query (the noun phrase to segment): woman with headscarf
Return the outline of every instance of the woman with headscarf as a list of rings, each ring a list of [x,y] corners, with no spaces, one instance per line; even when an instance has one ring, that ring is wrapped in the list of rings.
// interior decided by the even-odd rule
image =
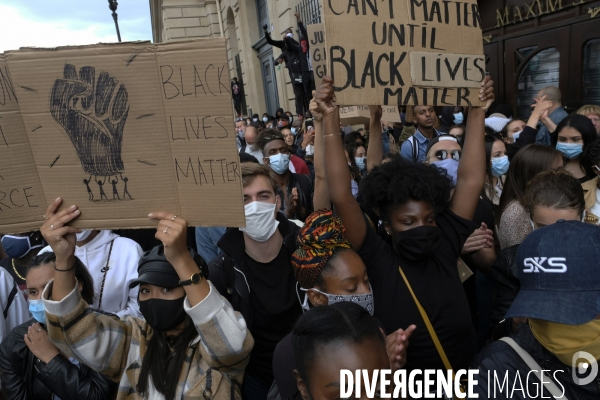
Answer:
[[[309,216],[297,239],[297,248],[291,257],[296,278],[302,289],[307,293],[303,307],[307,310],[312,307],[330,305],[341,302],[353,302],[363,307],[373,316],[374,311],[373,294],[368,278],[365,265],[344,236],[344,227],[340,219],[330,210],[319,210]],[[293,372],[296,367],[292,347],[292,336],[290,332],[276,347],[273,359],[273,368],[275,380],[281,399],[300,398]],[[392,369],[403,368],[409,337],[416,326],[412,325],[405,330],[400,329],[386,337],[386,347]]]

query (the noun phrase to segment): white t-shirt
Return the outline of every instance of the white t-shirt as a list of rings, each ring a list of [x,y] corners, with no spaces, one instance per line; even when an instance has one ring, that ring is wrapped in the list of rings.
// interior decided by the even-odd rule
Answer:
[[[31,318],[28,307],[28,304],[22,292],[18,287],[11,276],[4,268],[0,268],[0,312],[3,312],[6,317],[0,318],[0,343],[11,330],[27,321]]]
[[[109,230],[101,230],[95,238],[83,246],[76,247],[75,254],[87,267],[94,281],[94,301],[92,308],[98,309],[100,297],[102,291],[102,302],[100,310],[109,313],[117,314],[120,318],[129,315],[135,317],[142,318],[137,301],[138,286],[129,290],[129,284],[138,277],[137,268],[139,260],[143,252],[140,246],[132,240],[118,236]],[[40,253],[53,251],[48,245],[40,251]],[[108,258],[111,242],[113,243],[109,261]],[[107,260],[109,269],[106,273],[102,271],[107,265]],[[101,285],[106,274],[103,291]]]

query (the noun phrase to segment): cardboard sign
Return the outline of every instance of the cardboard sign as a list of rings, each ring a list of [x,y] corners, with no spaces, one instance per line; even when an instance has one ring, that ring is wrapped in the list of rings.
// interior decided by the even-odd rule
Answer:
[[[340,113],[340,121],[344,124],[352,125],[361,124],[370,124],[370,112],[368,106],[349,106],[347,107],[340,107],[339,111]],[[382,112],[383,110],[381,121],[390,123],[391,122],[401,122],[400,115],[396,106],[382,106]]]
[[[327,75],[327,68],[325,40],[325,30],[323,24],[312,24],[306,26],[309,40],[309,45],[310,57],[314,74],[315,84],[319,85],[323,76]]]
[[[228,68],[224,38],[156,45],[144,42],[49,49],[28,49],[7,53],[0,61],[0,218],[0,233],[12,233],[40,229],[47,205],[59,196],[64,198],[63,208],[76,203],[82,211],[74,226],[99,229],[149,227],[157,225],[146,217],[151,211],[170,211],[193,225],[243,227],[245,222],[241,186],[241,173],[232,120]]]
[[[337,101],[341,105],[359,104],[384,105],[430,105],[435,106],[458,105],[483,105],[478,99],[480,83],[485,78],[485,67],[480,16],[476,0],[447,1],[423,0],[391,0],[383,2],[374,0],[328,0],[324,5],[328,70],[334,79]]]

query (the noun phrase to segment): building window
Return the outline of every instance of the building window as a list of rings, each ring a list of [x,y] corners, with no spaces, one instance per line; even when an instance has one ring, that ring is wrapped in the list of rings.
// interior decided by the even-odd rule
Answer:
[[[582,100],[583,104],[593,104],[600,105],[600,39],[594,39],[587,42],[584,47],[583,68],[583,93]]]
[[[302,0],[295,8],[296,12],[300,13],[302,20],[305,25],[316,24],[321,23],[321,12],[320,5],[318,0]]]
[[[560,54],[557,48],[553,47],[541,51],[534,55],[524,66],[518,80],[517,87],[517,118],[524,119],[526,122],[531,113],[531,106],[534,98],[540,89],[549,86],[559,86],[559,66]],[[519,49],[523,51],[528,49]]]
[[[268,27],[269,25],[268,9],[267,0],[257,0],[257,10],[259,26],[259,32],[262,32],[263,28],[263,26],[266,24]]]

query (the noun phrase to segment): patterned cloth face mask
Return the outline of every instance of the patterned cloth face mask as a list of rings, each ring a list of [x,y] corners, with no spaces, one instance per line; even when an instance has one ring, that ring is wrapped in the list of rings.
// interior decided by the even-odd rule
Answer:
[[[363,294],[339,295],[326,293],[319,290],[315,288],[307,289],[302,288],[301,290],[307,292],[310,290],[315,291],[327,297],[328,301],[328,305],[346,301],[356,303],[368,311],[371,316],[375,315],[374,314],[374,302],[371,284],[369,282],[370,291],[369,293]],[[308,310],[308,296],[306,296],[303,306],[304,309]]]

